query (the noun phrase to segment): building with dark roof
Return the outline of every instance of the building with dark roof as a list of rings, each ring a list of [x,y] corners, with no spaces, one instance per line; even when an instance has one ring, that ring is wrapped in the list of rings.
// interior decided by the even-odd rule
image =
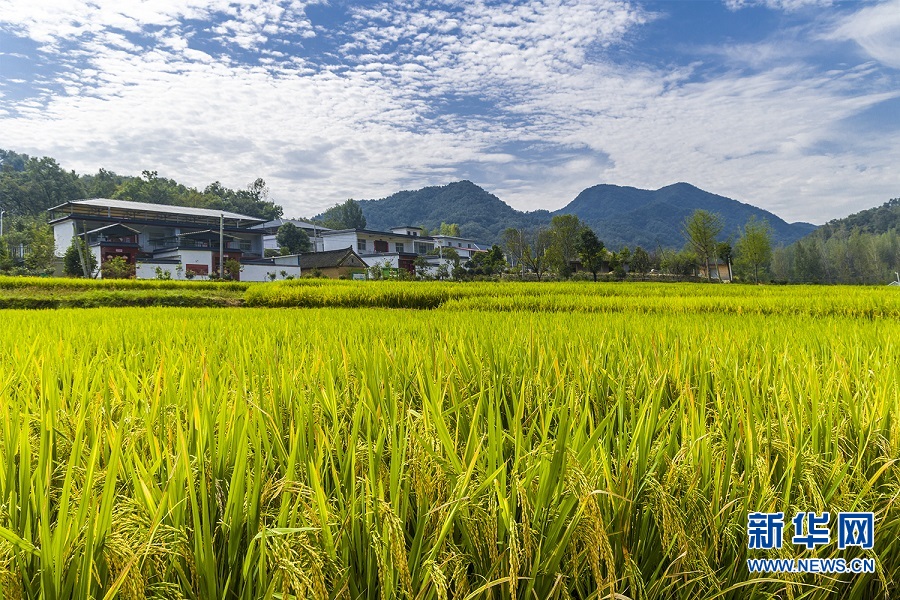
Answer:
[[[348,248],[304,254],[300,256],[300,268],[306,274],[319,274],[333,279],[344,278],[351,278],[355,275],[366,278],[367,263],[352,249]]]
[[[237,260],[241,266],[239,278],[248,281],[264,281],[276,270],[274,261],[264,257],[264,231],[255,228],[266,220],[227,211],[97,198],[68,202],[50,209],[50,223],[53,228],[57,255],[62,257],[76,237],[83,238],[98,265],[118,256],[135,267],[136,278],[156,278],[161,269],[173,278],[206,278],[219,271],[220,261]],[[287,270],[291,275],[300,276],[300,267],[281,264],[277,270]]]

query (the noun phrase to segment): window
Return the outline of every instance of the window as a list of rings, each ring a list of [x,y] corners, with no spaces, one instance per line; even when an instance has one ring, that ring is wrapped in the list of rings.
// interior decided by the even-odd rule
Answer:
[[[366,240],[364,239],[358,239],[357,246],[357,250],[360,251],[366,251]]]
[[[472,247],[471,243],[469,243],[468,245],[467,243],[467,248],[471,249]]]
[[[396,243],[396,252],[401,253],[405,252],[404,251],[404,245],[401,243]]]
[[[427,253],[429,249],[427,244],[423,243],[416,243],[416,253],[421,255]]]
[[[388,243],[382,240],[374,241],[374,252],[388,252]]]

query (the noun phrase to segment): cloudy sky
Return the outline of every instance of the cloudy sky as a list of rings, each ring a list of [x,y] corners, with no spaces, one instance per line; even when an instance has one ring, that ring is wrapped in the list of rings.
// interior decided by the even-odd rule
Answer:
[[[395,0],[390,2],[327,0],[0,0],[0,148],[55,158],[66,168],[85,173],[104,167],[126,175],[148,169],[200,188],[215,180],[239,188],[262,176],[289,216],[310,215],[347,198],[379,198],[399,190],[470,179],[519,209],[560,208],[591,184],[608,183],[653,189],[681,181],[772,210],[786,219],[822,223],[900,195],[900,0],[844,2],[821,0],[727,0],[647,2],[636,0]]]

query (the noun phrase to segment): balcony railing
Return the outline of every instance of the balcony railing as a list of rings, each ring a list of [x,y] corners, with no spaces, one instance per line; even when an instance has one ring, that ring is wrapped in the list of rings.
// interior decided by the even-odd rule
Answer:
[[[174,247],[192,249],[217,250],[221,247],[218,241],[204,240],[195,240],[183,237],[181,238],[170,238],[154,240],[150,240],[150,245],[152,249],[170,248]],[[225,250],[236,251],[249,250],[249,248],[244,248],[240,242],[236,241],[225,241],[224,246]]]

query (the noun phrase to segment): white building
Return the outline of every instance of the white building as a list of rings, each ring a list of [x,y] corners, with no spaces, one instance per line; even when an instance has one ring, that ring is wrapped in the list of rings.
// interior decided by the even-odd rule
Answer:
[[[414,263],[417,257],[425,257],[430,268],[436,268],[441,264],[451,265],[452,261],[441,254],[441,248],[454,248],[462,261],[468,260],[477,252],[481,252],[474,241],[467,238],[448,236],[425,236],[423,228],[411,226],[393,227],[389,232],[365,229],[330,230],[320,233],[325,251],[354,248],[359,256],[370,266],[384,266],[413,272],[415,268]]]
[[[63,256],[76,236],[84,238],[98,265],[114,257],[120,257],[134,266],[137,279],[157,278],[158,270],[169,273],[172,279],[206,279],[219,271],[219,262],[234,259],[241,264],[239,279],[246,281],[266,281],[271,274],[283,271],[295,276],[300,276],[299,257],[281,257],[278,264],[272,259],[264,259],[264,232],[253,227],[265,223],[262,219],[225,211],[97,198],[93,199],[72,201],[50,209],[50,223],[53,227],[57,256]]]
[[[289,223],[306,232],[310,239],[313,252],[321,252],[325,251],[323,239],[320,235],[324,232],[331,231],[330,229],[316,224],[294,219],[276,219],[252,227],[264,231],[264,248],[267,250],[279,250],[280,247],[276,239],[278,230],[284,224]]]
[[[466,238],[451,236],[439,235],[431,236],[437,246],[443,248],[453,248],[458,254],[463,261],[467,260],[471,258],[478,252],[482,251],[473,240]]]

